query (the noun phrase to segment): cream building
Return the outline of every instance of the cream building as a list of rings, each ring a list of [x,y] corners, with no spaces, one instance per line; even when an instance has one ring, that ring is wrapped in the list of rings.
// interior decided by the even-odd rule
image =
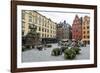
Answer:
[[[56,23],[54,22],[50,19],[46,17],[35,11],[30,10],[32,11],[28,10],[22,10],[22,34],[23,36],[28,35],[26,34],[30,31],[29,26],[30,25],[35,25],[37,28],[36,32],[39,33],[41,38],[55,38],[56,36]]]
[[[91,43],[90,42],[90,17],[86,16],[83,18],[82,27],[82,41],[87,44]]]

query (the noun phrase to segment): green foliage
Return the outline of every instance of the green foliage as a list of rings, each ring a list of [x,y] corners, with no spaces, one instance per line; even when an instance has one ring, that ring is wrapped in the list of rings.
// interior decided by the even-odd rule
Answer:
[[[58,48],[54,48],[51,53],[52,56],[58,56],[62,54],[60,49]]]
[[[76,56],[76,54],[75,50],[71,49],[66,49],[64,52],[64,58],[67,59],[74,59]]]
[[[27,32],[29,33],[25,36],[28,37],[35,37],[35,38],[40,36],[40,34],[35,32],[29,31],[31,32]]]
[[[70,48],[74,50],[75,50],[76,54],[80,54],[81,49],[78,47],[73,47],[75,48]]]
[[[40,36],[40,34],[36,32],[37,27],[35,25],[31,25],[29,26],[30,30],[26,36],[27,37],[35,37],[35,38]]]

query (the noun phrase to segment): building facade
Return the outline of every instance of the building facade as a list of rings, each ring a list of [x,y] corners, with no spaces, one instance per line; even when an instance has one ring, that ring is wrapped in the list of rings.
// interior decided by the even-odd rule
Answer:
[[[79,40],[83,39],[82,38],[82,18],[79,18],[78,15],[76,15],[74,21],[73,19],[72,30],[72,39]]]
[[[67,23],[66,22],[66,21],[62,22],[61,21],[58,25],[57,23],[57,38],[58,40],[65,39],[71,39],[71,26]]]
[[[28,35],[26,34],[30,31],[29,26],[32,25],[36,26],[37,28],[36,32],[40,34],[40,38],[55,38],[56,36],[56,23],[54,22],[50,19],[42,15],[36,11],[28,10],[22,10],[22,34],[23,36]]]
[[[57,39],[60,40],[64,38],[63,33],[64,35],[64,30],[62,24],[57,24],[57,31],[56,36],[57,34]]]
[[[87,44],[91,43],[90,42],[90,30],[89,32],[90,28],[89,25],[90,27],[90,17],[88,16],[84,16],[82,26],[82,41]]]

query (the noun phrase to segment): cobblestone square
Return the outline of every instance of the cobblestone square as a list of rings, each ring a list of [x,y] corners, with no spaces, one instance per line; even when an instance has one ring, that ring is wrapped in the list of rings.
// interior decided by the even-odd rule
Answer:
[[[40,51],[37,49],[33,49],[22,52],[22,62],[37,62],[50,61],[68,61],[64,59],[64,54],[63,54],[59,56],[52,56],[51,53],[52,49],[58,47],[58,45],[56,44],[52,44],[52,47],[50,48],[45,48],[41,51]],[[79,56],[78,54],[74,60],[86,60],[90,58],[90,46],[88,45],[85,47],[80,47],[81,50]]]

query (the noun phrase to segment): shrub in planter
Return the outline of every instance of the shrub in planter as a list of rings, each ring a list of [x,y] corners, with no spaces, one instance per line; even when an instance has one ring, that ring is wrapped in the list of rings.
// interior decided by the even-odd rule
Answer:
[[[61,49],[62,53],[63,52],[67,49],[69,48],[65,46],[62,46]]]
[[[51,53],[52,56],[58,56],[62,54],[60,49],[58,48],[54,48]]]
[[[76,56],[76,54],[75,50],[71,49],[66,49],[64,52],[64,58],[67,59],[74,59]]]
[[[38,50],[42,50],[43,48],[43,46],[42,45],[38,45],[37,48]]]
[[[78,47],[73,47],[75,48],[70,48],[74,50],[75,50],[76,54],[80,54],[81,49]]]

